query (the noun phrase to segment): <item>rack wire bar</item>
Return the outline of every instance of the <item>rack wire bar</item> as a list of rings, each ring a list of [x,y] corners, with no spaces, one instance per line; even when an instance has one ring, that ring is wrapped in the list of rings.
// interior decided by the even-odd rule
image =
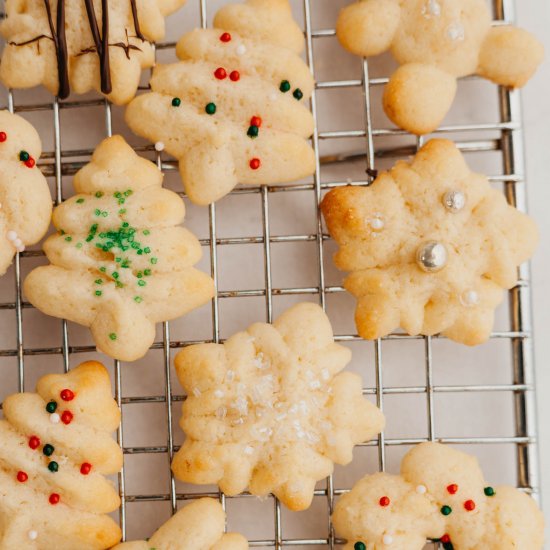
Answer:
[[[373,121],[372,90],[387,83],[387,77],[371,78],[369,62],[365,59],[361,65],[361,79],[317,81],[311,100],[311,109],[316,121],[320,110],[318,92],[331,89],[356,89],[362,91],[364,128],[354,129],[314,131],[311,142],[316,155],[316,172],[310,181],[281,186],[250,187],[234,189],[233,196],[255,195],[259,200],[262,226],[261,234],[235,237],[218,236],[216,204],[208,207],[209,237],[199,240],[209,256],[211,273],[218,291],[211,305],[212,326],[208,339],[181,340],[172,337],[170,323],[163,323],[160,338],[151,348],[162,353],[164,391],[132,396],[126,394],[120,361],[113,361],[116,400],[124,414],[116,437],[126,457],[134,455],[166,455],[166,468],[179,447],[175,442],[172,407],[186,399],[175,387],[171,372],[172,351],[192,344],[224,341],[220,328],[220,305],[223,300],[234,298],[260,298],[265,302],[265,321],[272,322],[274,315],[274,297],[312,297],[326,309],[328,299],[345,291],[343,287],[328,284],[325,269],[326,246],[330,238],[325,231],[318,207],[326,190],[346,185],[368,185],[372,183],[377,161],[415,154],[423,139],[412,145],[388,141],[407,134],[400,129],[376,127]],[[371,343],[365,342],[355,333],[336,334],[336,341],[372,346],[374,364],[363,365],[365,373],[372,366],[373,384],[363,387],[363,393],[374,398],[381,409],[389,396],[425,396],[426,425],[426,434],[418,437],[390,437],[384,433],[359,447],[376,448],[379,470],[386,468],[388,449],[429,440],[464,445],[514,446],[517,457],[517,483],[519,488],[539,499],[539,476],[535,382],[529,264],[524,264],[519,270],[519,282],[509,293],[510,327],[492,333],[491,340],[509,340],[513,372],[510,382],[469,383],[465,381],[451,384],[436,383],[434,376],[435,361],[433,345],[443,337],[411,336],[398,332]],[[500,118],[497,122],[452,124],[438,129],[434,134],[453,133],[460,135],[457,145],[465,153],[500,151],[502,158],[502,173],[490,176],[491,183],[502,184],[508,201],[522,211],[527,211],[520,93],[500,87],[498,94]],[[515,434],[504,436],[444,436],[438,428],[435,400],[438,395],[471,395],[484,393],[513,396]],[[12,91],[7,90],[5,105],[12,113],[52,112],[54,151],[45,151],[39,163],[40,170],[55,181],[55,205],[64,201],[64,178],[72,175],[88,161],[94,151],[90,148],[62,148],[62,111],[103,107],[105,137],[113,134],[111,105],[105,99],[90,99],[16,104]],[[15,311],[15,347],[0,349],[0,358],[15,358],[19,392],[25,390],[25,362],[28,357],[58,355],[64,372],[69,369],[71,357],[96,351],[92,345],[71,345],[67,321],[61,321],[61,342],[40,347],[24,345],[23,314],[33,307],[21,297],[22,263],[44,255],[42,251],[30,251],[16,254],[14,262],[14,298],[0,304],[0,311]],[[331,477],[317,486],[315,497],[325,500],[326,520],[314,536],[286,536],[284,513],[278,500],[273,497],[273,531],[250,540],[251,547],[274,548],[336,548],[344,542],[335,536],[331,515],[336,498],[350,490]],[[309,285],[295,286],[277,285],[274,280],[274,246],[288,243],[313,243],[317,259],[316,281]],[[262,250],[263,285],[239,290],[224,287],[219,268],[222,247],[239,247],[245,245],[260,245]],[[269,199],[286,192],[309,192],[315,207],[314,230],[281,236],[273,228],[274,212]],[[384,350],[391,342],[423,341],[424,382],[419,384],[385,384]],[[171,513],[175,513],[179,502],[205,496],[218,497],[225,509],[229,499],[216,490],[190,493],[180,491],[170,472],[166,491],[132,494],[127,491],[126,472],[124,467],[116,479],[122,503],[119,513],[119,523],[126,540],[129,513],[136,513],[127,504],[141,502],[169,502]],[[139,405],[158,404],[165,406],[166,439],[164,444],[124,445],[124,421]],[[307,64],[316,77],[316,41],[334,38],[334,29],[313,29],[315,3],[311,0],[292,0],[293,6],[303,12]],[[343,181],[321,178],[327,165],[353,161],[364,163],[365,175],[359,179]],[[364,140],[362,149],[338,154],[321,154],[323,143],[344,138]],[[492,0],[497,25],[515,21],[514,0]],[[165,172],[177,171],[177,163],[155,152],[156,165]],[[198,3],[201,27],[207,28],[208,0],[193,0]],[[173,50],[175,42],[156,45],[156,50]],[[136,147],[137,152],[153,152],[153,146]],[[246,493],[235,498],[252,502],[251,494]],[[385,138],[382,147],[375,143],[375,138]],[[232,509],[227,506],[230,522]]]

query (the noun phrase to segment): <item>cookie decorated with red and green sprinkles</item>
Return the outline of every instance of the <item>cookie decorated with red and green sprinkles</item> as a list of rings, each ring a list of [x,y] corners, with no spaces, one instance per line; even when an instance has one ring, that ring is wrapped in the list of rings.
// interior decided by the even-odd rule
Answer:
[[[222,8],[214,17],[214,29],[197,29],[183,36],[177,46],[178,63],[156,66],[151,82],[152,91],[134,99],[127,108],[126,121],[134,132],[148,139],[178,159],[181,177],[187,194],[194,203],[205,205],[222,198],[238,184],[261,185],[290,182],[311,175],[315,169],[314,153],[308,141],[314,130],[313,116],[306,104],[315,87],[312,74],[300,55],[304,47],[304,34],[293,19],[288,0],[249,0],[243,4],[230,4]]]
[[[46,375],[38,381],[36,393],[18,393],[7,397],[2,405],[4,418],[0,423],[0,550],[26,549],[87,550],[105,550],[120,541],[121,532],[117,524],[106,515],[120,507],[120,498],[112,484],[104,476],[118,472],[122,465],[122,451],[111,435],[120,423],[120,411],[112,397],[109,373],[99,362],[86,362],[63,375]]]
[[[98,349],[116,359],[132,361],[144,356],[154,340],[156,323],[174,319],[205,303],[213,296],[214,286],[211,278],[193,267],[201,258],[201,247],[195,236],[181,225],[185,215],[184,203],[176,193],[162,188],[162,174],[153,163],[136,155],[122,137],[114,136],[103,141],[95,151],[91,162],[78,172],[73,181],[77,194],[56,208],[52,219],[58,232],[47,239],[43,248],[51,265],[38,267],[29,274],[24,283],[25,292],[30,302],[46,314],[67,319],[90,328]]]
[[[352,491],[339,499],[332,519],[337,533],[348,540],[343,550],[422,550],[429,541],[440,543],[444,550],[541,550],[544,542],[544,519],[534,500],[526,494],[514,488],[505,486],[493,487],[487,484],[476,458],[445,445],[437,443],[424,443],[415,447],[405,455],[401,465],[401,476],[382,473],[366,476],[355,485]]]
[[[45,234],[49,227],[52,209],[52,200],[46,179],[36,165],[42,150],[40,137],[32,125],[20,116],[4,111],[0,111],[0,275],[5,273],[17,252],[23,252],[27,246],[37,243]]]

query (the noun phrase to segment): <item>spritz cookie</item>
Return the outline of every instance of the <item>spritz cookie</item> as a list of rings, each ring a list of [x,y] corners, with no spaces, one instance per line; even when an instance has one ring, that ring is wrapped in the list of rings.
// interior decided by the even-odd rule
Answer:
[[[102,364],[91,361],[82,364],[66,374],[46,375],[38,381],[36,393],[18,393],[7,397],[3,404],[4,419],[0,421],[0,550],[24,549],[29,550],[105,550],[120,541],[121,532],[118,526],[107,514],[120,507],[120,498],[115,488],[104,476],[118,472],[122,465],[123,453],[111,435],[120,424],[120,412],[112,396],[109,376]]]
[[[43,247],[52,265],[37,267],[25,278],[24,289],[30,302],[46,314],[66,319],[90,328],[98,349],[116,359],[132,361],[143,356],[154,341],[156,323],[176,318],[206,303],[214,294],[213,281],[208,275],[194,268],[202,253],[200,243],[192,233],[180,226],[185,216],[184,202],[176,193],[162,188],[163,175],[153,163],[137,155],[121,136],[114,136],[103,141],[93,154],[92,161],[78,172],[73,181],[77,194],[56,208],[52,218],[58,232],[47,239]]]
[[[254,495],[265,496],[272,492],[291,510],[306,510],[312,502],[316,482],[331,474],[334,464],[347,464],[352,461],[353,446],[370,439],[384,428],[384,415],[362,395],[362,382],[358,375],[342,371],[351,358],[349,349],[335,343],[329,319],[319,306],[303,302],[287,310],[273,324],[257,323],[233,336],[223,344],[203,344],[184,348],[175,358],[178,377],[187,393],[181,424],[187,438],[173,460],[172,469],[177,479],[198,484],[217,484],[225,494],[234,496],[248,489]]]
[[[412,335],[432,335],[441,333],[451,339],[469,345],[479,344],[489,339],[494,323],[494,310],[504,297],[503,289],[511,289],[517,282],[517,267],[532,255],[538,239],[534,221],[508,204],[502,193],[492,188],[485,176],[470,171],[461,153],[451,141],[433,140],[425,145],[411,161],[400,161],[388,172],[382,172],[370,187],[347,187],[335,188],[324,197],[321,207],[329,231],[340,247],[334,258],[337,268],[351,273],[344,281],[344,287],[357,298],[356,321],[359,334],[368,340],[383,337],[399,327]]]
[[[304,46],[304,35],[292,17],[288,0],[249,0],[243,4],[227,4],[215,16],[213,29],[197,29],[183,36],[177,46],[178,63],[156,66],[151,82],[152,92],[136,97],[127,108],[126,120],[133,132],[161,145],[170,154],[178,159],[181,177],[187,194],[194,203],[205,205],[214,202],[230,192],[238,184],[259,185],[289,182],[311,175],[315,170],[314,153],[307,139],[313,133],[314,121],[306,102],[313,92],[314,82],[310,70],[299,55]]]
[[[457,78],[477,74],[498,84],[514,88],[523,86],[534,74],[544,57],[544,47],[533,35],[522,29],[511,26],[491,26],[491,17],[486,0],[362,0],[343,9],[337,23],[337,35],[343,46],[355,54],[367,57],[375,56],[389,50],[400,65],[385,88],[383,101],[386,114],[398,126],[415,134],[428,134],[438,127],[450,109],[457,91]]]

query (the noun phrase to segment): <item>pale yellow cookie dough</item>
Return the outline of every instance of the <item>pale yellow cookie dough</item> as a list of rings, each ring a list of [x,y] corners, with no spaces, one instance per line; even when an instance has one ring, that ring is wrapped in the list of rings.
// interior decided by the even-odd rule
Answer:
[[[321,206],[328,230],[340,247],[334,258],[337,268],[351,272],[343,284],[357,299],[356,321],[359,334],[368,340],[382,337],[400,327],[410,334],[432,335],[441,333],[453,340],[469,345],[480,344],[489,338],[494,322],[494,310],[504,297],[503,289],[511,289],[517,282],[517,267],[532,255],[538,239],[535,224],[531,219],[507,203],[503,194],[492,188],[486,177],[470,171],[462,155],[451,141],[434,139],[426,144],[410,162],[400,161],[388,172],[382,172],[370,187],[339,187],[326,195]],[[431,243],[436,243],[434,248],[430,259]],[[424,259],[418,256],[426,252]]]
[[[41,153],[41,141],[34,127],[20,116],[0,110],[0,275],[4,274],[10,265],[16,252],[23,252],[26,246],[37,243],[48,230],[52,211],[52,200],[46,179],[36,165]]]
[[[333,521],[337,533],[348,540],[344,550],[354,550],[354,546],[362,543],[367,550],[422,550],[428,538],[442,543],[444,549],[466,550],[541,550],[544,542],[544,519],[534,500],[517,489],[505,486],[493,488],[486,483],[476,458],[439,443],[422,443],[407,453],[402,462],[401,477],[384,473],[367,476],[357,483],[350,493],[343,496],[336,504]]]
[[[104,140],[95,151],[91,162],[78,172],[73,180],[76,194],[55,209],[52,219],[58,232],[47,239],[43,248],[52,265],[38,267],[29,274],[24,283],[25,294],[33,305],[48,315],[67,319],[90,328],[96,344],[101,351],[117,359],[132,361],[143,356],[154,341],[156,323],[176,318],[205,303],[213,296],[214,286],[211,278],[193,267],[200,259],[202,253],[200,243],[192,233],[180,226],[185,216],[184,202],[176,193],[162,188],[162,174],[152,162],[138,156],[120,135]]]
[[[197,29],[183,36],[177,46],[178,63],[156,66],[151,82],[152,91],[133,99],[126,111],[126,121],[134,132],[156,143],[179,160],[180,173],[187,194],[194,203],[205,205],[214,202],[230,192],[237,184],[258,185],[289,182],[311,175],[315,169],[315,157],[307,139],[313,133],[314,121],[306,102],[313,92],[314,82],[310,70],[298,54],[303,50],[303,34],[292,17],[288,0],[249,0],[243,4],[227,4],[215,16],[213,30]]]
[[[533,76],[544,57],[544,47],[532,34],[515,27],[491,26],[491,17],[485,0],[362,0],[343,9],[337,23],[337,35],[343,46],[353,53],[367,57],[375,56],[390,50],[400,66],[394,73],[385,89],[383,101],[386,114],[397,126],[419,135],[432,132],[440,125],[452,105],[457,87],[455,79],[476,73],[498,84],[513,87],[521,87]]]
[[[122,465],[122,451],[111,435],[120,423],[120,412],[111,394],[111,386],[108,373],[102,365],[91,361],[80,365],[66,374],[44,376],[37,383],[37,393],[19,393],[7,397],[3,404],[4,420],[0,420],[0,539],[0,550],[105,550],[120,540],[121,532],[118,526],[107,514],[120,507],[120,499],[115,488],[104,476],[118,472]]]
[[[134,19],[131,0],[111,0],[105,3],[108,7],[108,36],[105,41],[102,32],[102,2],[92,2],[98,29],[99,46],[94,39],[93,26],[89,21],[85,0],[52,2],[48,0],[5,0],[6,18],[2,22],[0,30],[6,41],[0,65],[0,79],[9,88],[29,88],[42,84],[52,93],[66,96],[66,90],[60,85],[64,72],[72,91],[81,94],[93,89],[104,93],[115,104],[125,104],[133,98],[138,87],[142,69],[154,66],[154,51],[152,42],[162,39],[165,33],[164,18],[184,4],[185,0],[135,0],[137,27]],[[63,37],[58,26],[59,10],[64,7],[64,39],[66,43],[66,60],[60,62],[59,57],[63,52]],[[111,90],[107,91],[107,82],[100,77],[102,72],[110,77]],[[107,40],[109,45],[107,50],[104,45]],[[139,27],[141,38],[137,31]]]
[[[202,498],[180,509],[174,516],[158,529],[148,541],[134,541],[120,544],[114,547],[113,550],[149,550],[153,548],[157,550],[248,550],[249,546],[247,540],[241,535],[237,533],[224,533],[225,521],[225,514],[219,502],[209,498]]]
[[[200,484],[217,484],[227,495],[236,495],[247,489],[254,495],[263,496],[273,493],[291,510],[302,510],[310,507],[316,482],[332,473],[334,464],[347,464],[351,462],[354,445],[369,440],[384,428],[384,418],[380,410],[363,397],[360,376],[347,372],[340,372],[351,359],[351,351],[334,342],[331,324],[320,306],[304,302],[287,310],[272,324],[256,323],[246,331],[235,334],[223,345],[209,344],[187,347],[178,354],[175,361],[178,376],[188,396],[184,404],[181,426],[188,437],[175,457],[172,466],[175,476],[183,481]]]

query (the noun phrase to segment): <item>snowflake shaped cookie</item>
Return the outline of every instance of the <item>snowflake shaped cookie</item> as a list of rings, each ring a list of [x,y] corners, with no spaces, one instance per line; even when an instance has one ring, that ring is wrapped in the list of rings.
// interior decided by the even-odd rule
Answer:
[[[115,546],[112,550],[158,550],[170,550],[174,549],[189,550],[249,550],[248,542],[243,536],[237,533],[224,533],[225,523],[225,513],[219,502],[209,498],[202,498],[186,506],[177,512],[174,516],[158,529],[148,541],[136,541],[124,543]]]
[[[337,34],[343,46],[350,51],[361,56],[370,57],[390,50],[400,66],[391,77],[384,93],[384,108],[389,118],[399,127],[416,134],[428,134],[438,127],[451,107],[457,90],[457,78],[477,74],[498,84],[511,87],[522,87],[532,77],[544,56],[543,45],[527,31],[511,26],[491,26],[491,17],[485,0],[361,0],[342,10],[337,25]]]
[[[176,193],[162,188],[162,174],[152,162],[138,156],[120,135],[104,140],[95,151],[91,162],[76,174],[74,184],[77,194],[56,208],[52,219],[58,232],[47,239],[43,247],[52,265],[38,267],[27,276],[24,285],[25,292],[31,303],[46,314],[67,319],[90,328],[98,348],[112,357],[128,361],[136,360],[144,355],[154,340],[156,323],[176,318],[207,302],[215,292],[212,278],[193,267],[200,259],[202,253],[200,244],[194,235],[180,226],[185,214],[184,203]]]
[[[272,325],[258,323],[231,337],[224,345],[208,344],[189,347],[180,352],[175,360],[178,376],[188,396],[184,404],[181,425],[187,437],[173,461],[172,468],[177,478],[187,482],[202,484],[216,483],[228,495],[237,495],[247,488],[253,495],[262,496],[273,493],[291,510],[307,509],[311,503],[316,482],[333,473],[333,463],[346,464],[352,461],[353,446],[371,438],[383,429],[384,417],[378,409],[363,397],[360,377],[349,372],[339,373],[351,359],[350,351],[334,342],[330,322],[321,308],[304,302],[284,312]]]
[[[46,179],[35,164],[41,154],[41,141],[34,127],[21,117],[5,111],[0,111],[0,275],[4,274],[10,265],[15,254],[24,251],[25,246],[37,243],[48,230],[52,209],[52,200]]]
[[[315,169],[314,152],[307,140],[313,132],[314,124],[312,115],[306,104],[314,88],[311,72],[299,55],[304,45],[303,33],[293,19],[288,0],[249,0],[244,4],[228,4],[215,15],[214,29],[197,29],[183,36],[177,45],[178,63],[156,66],[151,82],[152,91],[134,99],[127,108],[126,121],[134,132],[156,143],[179,160],[180,173],[188,196],[194,203],[206,205],[228,194],[237,184],[259,185],[289,182],[311,175]]]
[[[453,340],[469,345],[482,343],[489,338],[494,322],[494,310],[503,298],[503,289],[512,288],[517,282],[517,267],[533,253],[537,240],[537,230],[532,220],[507,203],[502,193],[492,189],[486,177],[470,172],[462,155],[451,141],[433,139],[423,147],[411,162],[398,162],[391,171],[380,174],[371,186],[338,188],[328,193],[322,203],[322,210],[330,233],[341,247],[333,259],[339,269],[352,272],[344,282],[345,288],[357,298],[356,321],[359,334],[366,339],[381,338],[401,326],[409,334],[433,335],[439,332]]]
[[[358,482],[352,490],[338,501],[332,518],[337,532],[348,540],[343,550],[423,550],[428,539],[440,543],[445,550],[539,550],[543,548],[544,532],[543,516],[533,499],[517,489],[506,486],[493,488],[486,483],[476,458],[438,443],[422,443],[407,453],[402,461],[400,477],[384,473],[367,476]]]
[[[186,0],[103,0],[99,2],[84,0],[76,2],[42,0],[6,0],[6,17],[1,24],[0,30],[6,41],[0,67],[0,77],[5,85],[12,88],[28,88],[43,84],[50,92],[65,99],[71,91],[81,94],[93,89],[101,92],[116,104],[125,104],[135,96],[142,70],[154,66],[154,51],[153,42],[164,37],[165,26],[164,18],[179,8]]]
[[[121,539],[120,527],[107,515],[120,507],[120,499],[115,488],[104,476],[118,472],[122,466],[122,451],[112,436],[120,421],[120,412],[112,396],[109,375],[103,365],[95,362],[87,362],[62,375],[46,375],[38,381],[36,393],[19,393],[7,397],[3,404],[4,420],[0,420],[0,544],[0,550],[53,548],[68,549],[105,550]]]

